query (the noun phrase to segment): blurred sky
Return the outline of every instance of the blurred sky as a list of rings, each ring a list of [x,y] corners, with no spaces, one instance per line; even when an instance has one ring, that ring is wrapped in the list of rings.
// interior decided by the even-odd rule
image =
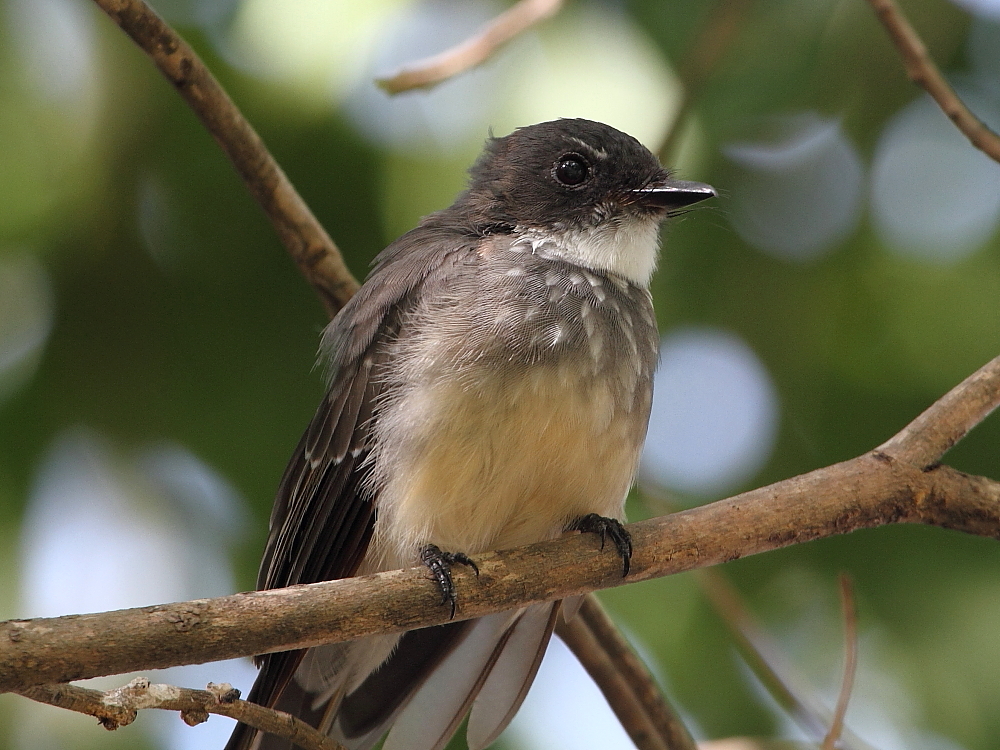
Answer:
[[[53,615],[215,595],[253,587],[274,487],[322,391],[313,362],[324,313],[216,145],[144,56],[88,0],[0,0],[0,618]],[[943,392],[1000,352],[1000,166],[973,149],[929,99],[908,83],[900,61],[864,0],[761,0],[746,4],[734,37],[698,92],[670,162],[684,178],[711,182],[721,197],[670,224],[653,290],[663,339],[654,408],[638,493],[628,504],[633,519],[697,504],[854,456],[882,442]],[[374,254],[425,214],[451,203],[486,136],[555,117],[589,117],[620,127],[657,151],[677,118],[690,56],[718,0],[576,0],[481,68],[432,90],[388,98],[371,79],[467,37],[508,4],[478,0],[161,0],[154,4],[201,53],[258,130],[361,277]],[[878,748],[1000,750],[1000,550],[995,543],[925,527],[872,530],[728,564],[724,569],[798,670],[830,706],[835,700],[842,651],[835,574],[845,569],[855,577],[862,634],[861,671],[848,722]],[[606,591],[602,598],[701,736],[801,736],[749,675],[691,575]],[[1000,128],[1000,1],[905,0],[904,6],[948,76],[980,117]],[[508,750],[590,746],[631,747],[570,654],[554,647],[520,716],[500,742]],[[229,727],[221,717],[194,731],[167,713],[110,735],[88,720],[4,695],[0,699],[0,748],[219,747]],[[961,470],[1000,478],[1000,420],[993,416],[947,457]],[[153,677],[200,688],[209,680],[249,687],[253,668],[239,661]]]

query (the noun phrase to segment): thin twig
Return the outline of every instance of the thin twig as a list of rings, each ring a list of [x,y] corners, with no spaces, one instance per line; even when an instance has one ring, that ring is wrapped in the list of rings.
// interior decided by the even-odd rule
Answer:
[[[818,738],[823,736],[833,721],[828,710],[817,701],[808,699],[813,692],[784,662],[778,649],[764,633],[734,587],[721,572],[715,569],[698,570],[698,579],[702,589],[728,628],[740,654],[755,675],[760,679],[768,693],[796,722],[806,734]],[[845,728],[842,732],[843,747],[849,750],[872,750],[871,746]]]
[[[24,696],[36,701],[96,717],[105,728],[112,730],[130,724],[136,717],[138,710],[153,708],[180,712],[183,720],[193,726],[208,720],[208,714],[216,714],[233,718],[256,728],[284,738],[306,750],[345,750],[341,745],[296,717],[281,711],[270,709],[239,699],[239,692],[227,684],[215,685],[210,683],[207,690],[196,690],[161,684],[152,684],[147,678],[139,677],[122,687],[104,692],[67,684],[48,684],[31,687],[21,692]]]
[[[784,669],[779,668],[778,650],[769,643],[732,585],[722,573],[713,569],[698,571],[698,579],[702,590],[727,627],[739,653],[755,675],[760,679],[768,693],[808,734],[817,737],[822,735],[829,723],[816,706],[811,705],[802,697],[808,694],[807,690],[792,684]]]
[[[433,87],[459,74],[482,64],[503,46],[528,29],[558,12],[564,0],[521,0],[513,6],[496,17],[474,36],[443,52],[407,65],[392,76],[376,79],[376,84],[389,94],[396,94],[415,89]]]
[[[190,46],[146,4],[140,0],[94,0],[151,58],[227,154],[248,189],[264,210],[297,266],[316,291],[331,316],[345,304],[358,287],[336,246],[292,185],[255,131]]]
[[[842,734],[849,700],[852,693],[858,662],[858,633],[856,609],[852,582],[848,575],[842,573],[839,579],[841,598],[844,620],[845,656],[844,672],[835,712],[829,730],[822,743],[822,750],[834,750]]]
[[[679,76],[682,87],[681,101],[677,113],[665,138],[659,154],[662,162],[667,163],[674,158],[677,145],[694,104],[700,95],[704,85],[739,31],[743,28],[743,20],[752,4],[752,0],[717,0],[695,39],[689,46]]]
[[[597,598],[591,594],[584,598],[579,614],[580,618],[589,628],[598,643],[616,666],[642,706],[657,733],[670,750],[696,750],[695,742],[678,715],[673,710],[653,676],[622,635]]]
[[[982,151],[995,161],[1000,162],[1000,136],[989,128],[970,111],[944,77],[930,56],[921,38],[905,16],[895,0],[868,0],[902,56],[908,77],[927,91],[941,109],[974,146]]]

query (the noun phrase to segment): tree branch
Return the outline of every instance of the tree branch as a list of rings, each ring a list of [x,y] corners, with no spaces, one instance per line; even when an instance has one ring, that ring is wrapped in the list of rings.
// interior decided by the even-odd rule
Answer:
[[[197,55],[150,7],[140,0],[94,0],[153,61],[199,118],[228,156],[248,189],[264,210],[292,258],[317,293],[331,316],[346,303],[358,288],[358,284],[347,268],[337,247],[297,192],[255,131]]]
[[[431,88],[459,74],[482,64],[507,43],[536,24],[558,12],[564,0],[521,0],[513,6],[495,18],[474,36],[443,52],[407,65],[392,76],[376,79],[376,84],[390,95],[420,88]]]
[[[905,16],[895,0],[869,0],[879,19],[887,31],[902,57],[909,78],[927,91],[941,109],[974,146],[982,151],[995,161],[1000,162],[1000,136],[989,128],[970,111],[944,77],[930,56],[921,38]]]
[[[556,633],[565,642],[600,689],[612,710],[638,750],[675,750],[660,737],[636,696],[624,673],[606,650],[602,648],[594,633],[579,616],[570,620],[560,622]]]
[[[936,462],[971,430],[1000,405],[1000,356],[986,364],[933,404],[899,432],[875,450],[897,459],[921,468],[927,468]]]
[[[813,697],[813,691],[780,659],[780,652],[765,635],[735,589],[719,569],[700,570],[698,577],[702,589],[729,630],[739,653],[770,695],[808,735],[816,738],[815,746],[834,720],[831,712]],[[873,750],[872,746],[844,727],[840,739],[840,747],[844,750]]]
[[[138,710],[151,708],[179,711],[184,722],[193,726],[208,720],[209,713],[228,716],[254,727],[289,740],[305,750],[345,750],[341,745],[296,717],[281,711],[270,709],[239,699],[239,691],[227,684],[217,685],[210,683],[207,690],[196,690],[160,684],[152,684],[147,678],[139,677],[122,687],[104,692],[66,684],[52,684],[40,685],[26,689],[21,694],[36,701],[96,717],[106,729],[113,730],[129,724],[135,720]]]
[[[993,538],[1000,537],[1000,483],[940,466],[925,471],[878,451],[705,506],[629,525],[635,546],[631,575],[623,581],[617,556],[609,551],[601,554],[599,538],[575,533],[547,542],[477,556],[480,576],[459,569],[454,576],[461,604],[458,617],[464,619],[715,564],[803,542],[892,523],[926,523]],[[425,569],[413,568],[374,575],[181,603],[94,614],[10,621],[0,624],[0,691],[18,691],[33,685],[299,648],[445,623],[450,617]]]
[[[595,596],[587,595],[581,605],[578,620],[615,670],[609,682],[620,681],[628,693],[618,703],[628,700],[636,703],[661,744],[669,750],[695,750],[696,745],[680,718],[672,709],[652,675],[621,634]],[[575,653],[601,688],[607,698],[611,690],[605,689],[597,674],[589,668],[575,648]],[[616,714],[621,718],[622,712],[615,708]],[[563,629],[558,629],[558,634],[563,638]],[[636,743],[642,750],[643,746]]]

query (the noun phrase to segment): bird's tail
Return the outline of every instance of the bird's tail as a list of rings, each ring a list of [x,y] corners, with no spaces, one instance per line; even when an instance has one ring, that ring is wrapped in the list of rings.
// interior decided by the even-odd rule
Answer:
[[[349,750],[370,750],[388,730],[383,750],[442,750],[468,713],[467,739],[470,750],[480,750],[492,743],[507,726],[521,704],[537,672],[560,611],[560,601],[466,621],[406,632],[387,659],[347,693],[335,676],[322,682],[329,687],[317,691],[318,682],[300,674],[290,680],[273,707],[291,713],[331,736]],[[240,724],[225,750],[290,750],[293,746],[286,740],[259,732]],[[351,672],[351,665],[342,662],[332,666],[337,675]],[[323,659],[310,659],[310,653],[299,667],[301,673],[311,660],[315,665]]]
[[[440,628],[413,631],[404,637],[395,653],[342,703],[330,734],[350,750],[369,750],[388,729],[383,750],[442,750],[468,713],[467,739],[470,750],[485,748],[502,732],[519,708],[536,673],[553,630],[559,609],[559,602],[532,606],[524,610],[494,614],[471,622],[442,626],[446,628],[462,628],[458,637],[446,639],[432,633]],[[387,684],[402,685],[405,696],[394,704],[386,702],[380,687]],[[366,723],[352,722],[354,707],[362,705],[374,707]],[[415,656],[427,666],[416,680],[408,679],[407,668],[416,661]],[[438,642],[428,649],[430,638]]]

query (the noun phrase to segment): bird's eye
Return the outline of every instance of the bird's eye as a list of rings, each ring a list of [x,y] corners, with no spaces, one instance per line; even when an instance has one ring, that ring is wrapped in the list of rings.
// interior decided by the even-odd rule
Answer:
[[[580,155],[571,153],[563,156],[555,163],[553,170],[553,174],[556,180],[562,184],[568,186],[577,186],[581,184],[588,178],[590,170],[589,166],[585,160]]]

